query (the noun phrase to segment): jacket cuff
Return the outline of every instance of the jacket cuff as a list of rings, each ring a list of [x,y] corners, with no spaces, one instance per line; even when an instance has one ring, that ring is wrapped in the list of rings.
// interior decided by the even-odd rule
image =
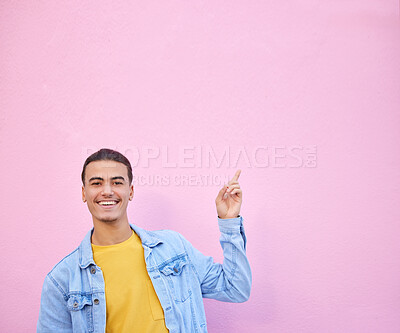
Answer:
[[[235,218],[226,219],[222,219],[218,217],[218,221],[220,232],[232,233],[233,232],[241,232],[243,225],[243,217],[239,215],[239,217]]]

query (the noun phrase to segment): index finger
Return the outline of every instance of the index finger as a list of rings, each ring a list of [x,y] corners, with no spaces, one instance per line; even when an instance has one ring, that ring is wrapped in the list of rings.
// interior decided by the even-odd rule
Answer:
[[[239,171],[238,169],[232,179],[232,181],[237,181],[241,173],[241,172],[240,168]]]

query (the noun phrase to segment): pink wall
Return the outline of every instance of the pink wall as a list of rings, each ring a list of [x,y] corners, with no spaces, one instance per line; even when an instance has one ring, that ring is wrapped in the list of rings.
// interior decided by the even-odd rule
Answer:
[[[45,274],[64,256],[77,246],[91,225],[91,217],[81,200],[80,168],[90,152],[102,147],[118,149],[136,162],[136,196],[130,207],[130,221],[146,228],[170,228],[181,232],[200,250],[221,260],[214,202],[219,186],[218,179],[195,185],[199,177],[225,177],[242,167],[241,183],[244,193],[243,211],[248,238],[248,254],[252,265],[254,282],[251,299],[242,305],[205,301],[210,332],[400,332],[400,211],[399,207],[400,183],[399,129],[400,113],[400,32],[398,1],[359,0],[347,1],[236,1],[223,3],[212,1],[105,2],[93,1],[2,1],[0,7],[0,104],[1,200],[0,332],[34,332],[38,314],[41,288]],[[207,149],[213,149],[221,165],[208,164]],[[227,148],[232,156],[221,159]]]

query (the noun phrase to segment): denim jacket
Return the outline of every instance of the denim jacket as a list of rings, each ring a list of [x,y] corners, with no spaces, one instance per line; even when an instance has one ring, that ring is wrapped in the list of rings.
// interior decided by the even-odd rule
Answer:
[[[250,266],[245,252],[246,242],[242,217],[232,219],[219,219],[220,239],[224,257],[223,264],[213,262],[212,257],[206,256],[197,250],[180,234],[170,230],[147,231],[134,225],[130,226],[138,235],[142,242],[147,270],[164,312],[166,326],[171,333],[186,332],[207,332],[206,319],[202,297],[229,302],[244,302],[249,298],[252,280]],[[106,328],[106,301],[103,275],[100,267],[94,263],[91,245],[92,228],[87,234],[78,248],[59,262],[46,276],[42,290],[40,311],[37,326],[37,333],[52,332],[62,333],[67,332],[87,332],[104,333]]]

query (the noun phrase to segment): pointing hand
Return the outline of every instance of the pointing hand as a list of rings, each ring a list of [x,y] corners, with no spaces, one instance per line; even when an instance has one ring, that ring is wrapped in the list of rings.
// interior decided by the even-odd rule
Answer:
[[[232,178],[227,185],[225,184],[218,194],[215,201],[218,215],[221,219],[236,218],[239,214],[242,201],[242,191],[239,184],[238,179],[241,173],[241,170],[237,170],[235,174]]]

